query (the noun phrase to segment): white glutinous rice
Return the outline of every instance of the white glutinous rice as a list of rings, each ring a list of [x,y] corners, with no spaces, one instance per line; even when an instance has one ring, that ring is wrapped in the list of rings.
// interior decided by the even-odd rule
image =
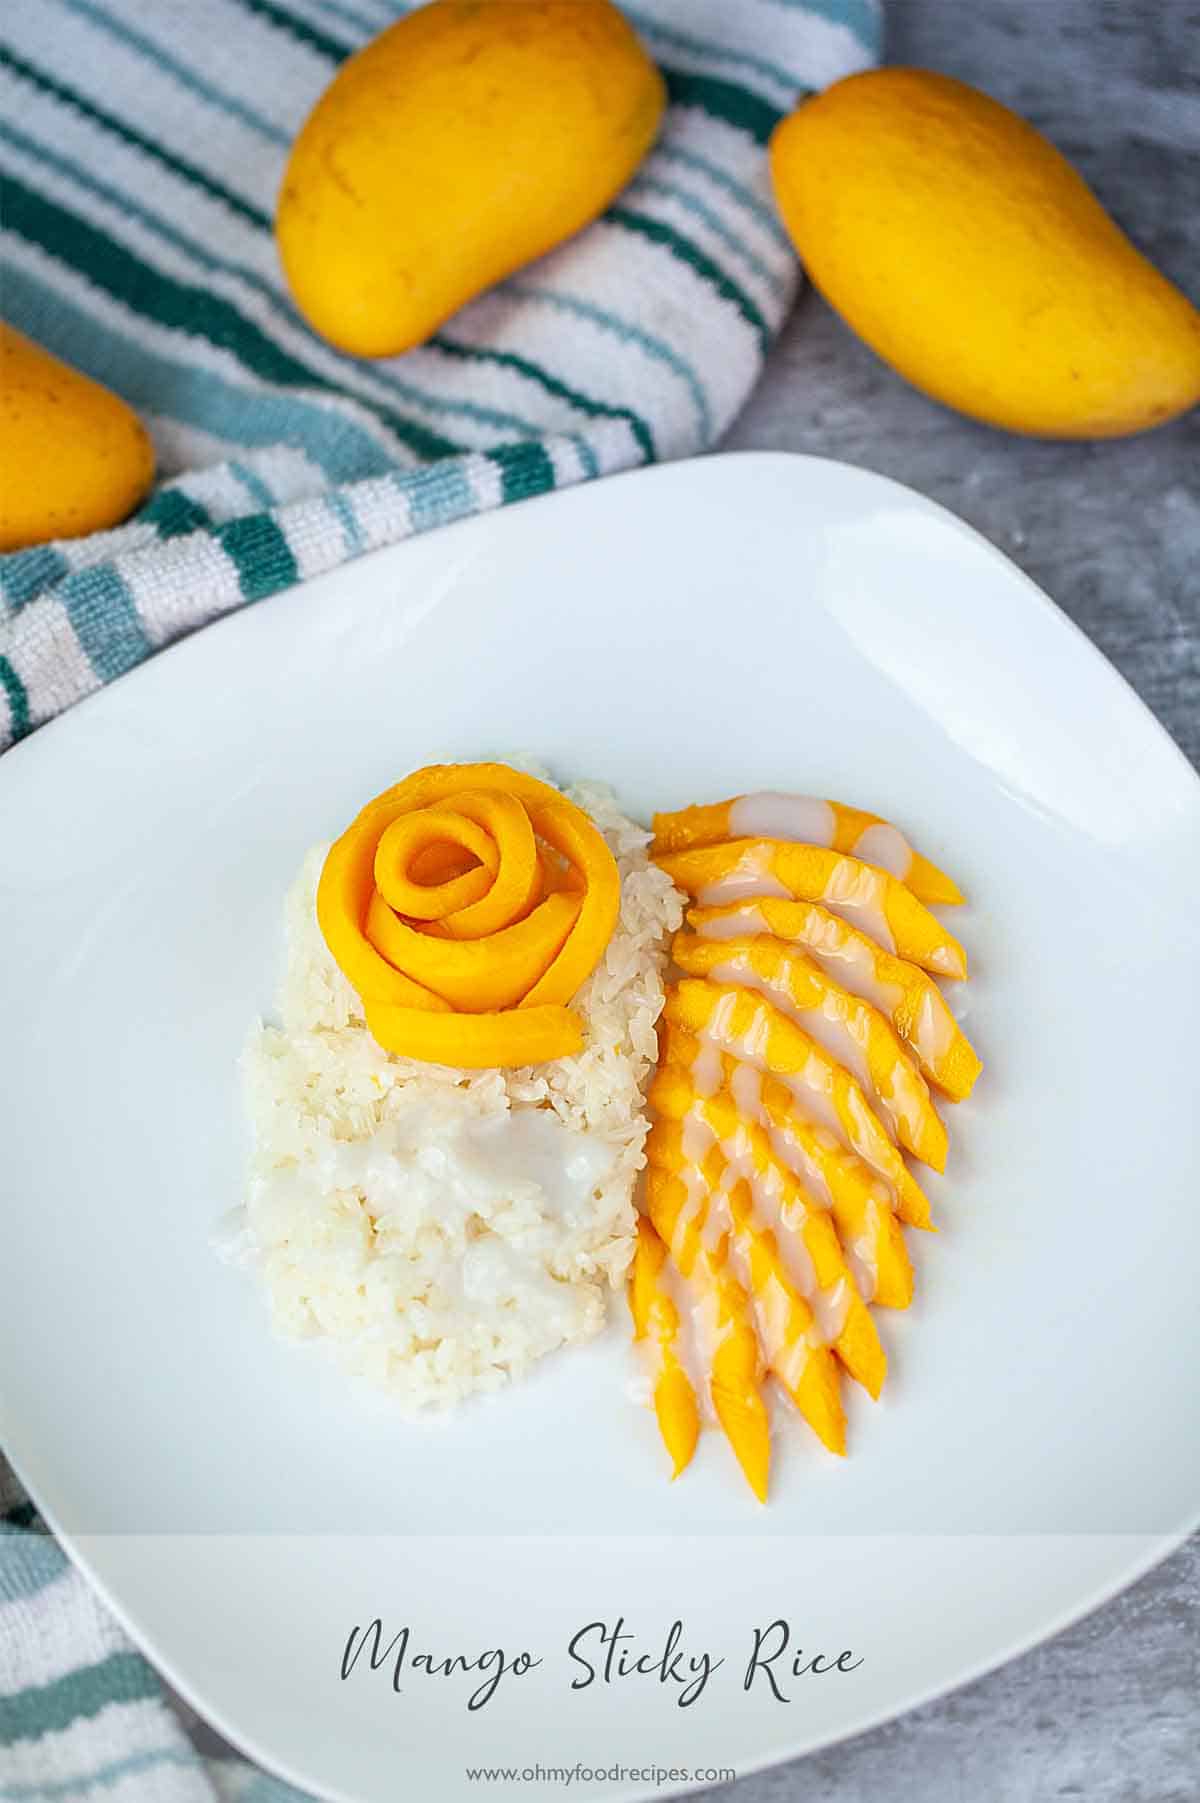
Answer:
[[[632,1255],[636,1219],[632,1199],[647,1127],[643,1087],[655,1063],[668,939],[682,919],[682,899],[646,855],[650,835],[618,810],[608,790],[588,784],[568,792],[599,826],[618,861],[622,884],[619,922],[605,953],[573,1004],[585,1022],[585,1044],[578,1055],[531,1068],[474,1072],[425,1064],[384,1052],[364,1025],[356,995],[334,962],[317,925],[314,895],[327,847],[311,850],[286,903],[286,964],[277,1025],[256,1023],[242,1061],[254,1142],[244,1222],[228,1222],[223,1237],[232,1257],[254,1265],[266,1287],[274,1329],[285,1338],[325,1336],[347,1369],[386,1389],[406,1413],[455,1403],[477,1392],[495,1390],[555,1348],[587,1340],[602,1327],[609,1292],[621,1283]]]

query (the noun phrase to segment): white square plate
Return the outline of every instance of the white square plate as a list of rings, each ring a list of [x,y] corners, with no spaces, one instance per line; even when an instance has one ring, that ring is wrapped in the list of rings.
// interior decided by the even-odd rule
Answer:
[[[34,1494],[142,1642],[205,1713],[263,1759],[332,1797],[479,1797],[465,1763],[747,1769],[849,1734],[999,1661],[1125,1583],[1187,1530],[1200,1502],[1196,1272],[1200,1264],[1194,1039],[1200,990],[1200,782],[1118,675],[1004,557],[941,509],[883,478],[814,459],[743,454],[637,473],[484,517],[368,557],[189,639],[40,732],[0,764],[1,1138],[0,1433]],[[629,1407],[627,1326],[446,1424],[409,1426],[347,1386],[316,1349],[274,1345],[254,1286],[211,1254],[213,1226],[239,1195],[245,1145],[234,1066],[252,1014],[270,1009],[279,963],[282,898],[307,846],[338,831],[364,799],[424,762],[525,754],[563,778],[606,779],[631,813],[772,786],[834,796],[889,816],[959,880],[974,904],[956,915],[973,973],[954,1001],[986,1063],[975,1098],[950,1112],[950,1172],[929,1184],[941,1234],[914,1245],[919,1297],[909,1314],[880,1321],[892,1367],[881,1405],[850,1400],[851,1457],[830,1459],[799,1426],[781,1435],[770,1506],[760,1511],[714,1437],[681,1483],[666,1485],[652,1418]],[[499,1645],[543,1659],[472,1712],[465,1680],[337,1671],[349,1628],[376,1615],[438,1656]],[[652,1656],[678,1616],[689,1648],[724,1658],[698,1702],[681,1712],[673,1685],[642,1676],[570,1689],[584,1668],[564,1651],[576,1627],[617,1617]],[[855,1650],[856,1670],[790,1682],[788,1703],[741,1681],[754,1630],[780,1615],[807,1650]],[[681,1782],[619,1776],[572,1783],[573,1796],[646,1796]]]

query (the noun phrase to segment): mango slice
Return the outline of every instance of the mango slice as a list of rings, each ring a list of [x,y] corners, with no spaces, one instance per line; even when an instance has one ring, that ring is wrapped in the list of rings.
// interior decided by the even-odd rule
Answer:
[[[927,904],[961,904],[963,895],[951,878],[914,850],[898,830],[879,816],[836,802],[795,794],[759,792],[712,804],[654,814],[653,856],[745,837],[764,837],[825,847],[882,868],[903,882],[919,900]]]
[[[690,933],[678,933],[671,949],[675,964],[687,974],[761,993],[854,1074],[876,1113],[903,1147],[938,1171],[945,1170],[947,1133],[934,1107],[926,1083],[888,1021],[880,1012],[836,983],[813,960],[779,940],[765,936],[718,941]]]
[[[700,1422],[695,1392],[677,1351],[683,1325],[675,1302],[663,1279],[668,1249],[646,1216],[638,1216],[637,1239],[629,1280],[629,1296],[636,1341],[650,1341],[654,1356],[653,1400],[660,1433],[672,1461],[674,1479],[690,1463],[698,1441]]]
[[[711,1049],[681,1029],[669,1025],[661,1030],[660,1070],[652,1087],[653,1106],[662,1113],[671,1105],[664,1082],[673,1064],[682,1067],[688,1083],[708,1099],[726,1092],[738,1114],[763,1128],[775,1159],[796,1178],[808,1202],[829,1212],[862,1301],[896,1309],[907,1309],[913,1297],[913,1269],[886,1184],[829,1130],[814,1125],[796,1112],[792,1095],[778,1080],[753,1072],[750,1086],[743,1081],[743,1067],[727,1053],[718,1058],[715,1079],[707,1062]],[[784,1221],[791,1226],[796,1218],[789,1210]]]
[[[765,1362],[827,1447],[838,1454],[845,1452],[845,1423],[835,1362],[802,1286],[794,1283],[773,1229],[759,1220],[752,1186],[728,1165],[714,1143],[698,1160],[686,1150],[683,1136],[669,1124],[659,1123],[646,1142],[649,1166],[683,1182],[686,1207],[674,1226],[677,1237],[683,1222],[728,1266],[748,1296]]]
[[[793,1279],[777,1233],[761,1221],[752,1187],[725,1159],[715,1144],[699,1166],[688,1159],[675,1123],[660,1123],[647,1146],[650,1166],[683,1181],[689,1216],[706,1244],[717,1238],[725,1258],[747,1294],[767,1367],[776,1375],[798,1409],[830,1451],[845,1452],[845,1424],[835,1359],[804,1291]]]
[[[743,1068],[738,1083],[751,1088],[764,1073],[779,1080],[791,1097],[793,1111],[838,1138],[886,1182],[901,1217],[917,1226],[929,1226],[929,1204],[854,1078],[811,1037],[764,998],[750,991],[697,979],[683,979],[669,993],[663,1018],[704,1040],[711,1049],[733,1056]]]
[[[582,1047],[582,1023],[567,1005],[599,962],[616,923],[620,900],[620,873],[605,840],[585,814],[548,785],[500,764],[428,766],[369,802],[330,849],[316,896],[318,921],[330,952],[361,998],[368,1027],[384,1049],[412,1058],[467,1068],[519,1066],[571,1055]]]
[[[774,1232],[757,1224],[751,1187],[745,1180],[732,1182],[727,1189],[727,1204],[732,1221],[730,1244],[736,1266],[745,1266],[745,1279],[770,1369],[777,1375],[798,1410],[829,1451],[844,1457],[846,1449],[846,1419],[841,1397],[838,1369],[831,1349],[822,1342],[806,1299],[791,1285]]]
[[[865,932],[885,949],[936,974],[960,978],[968,974],[964,948],[900,881],[885,871],[836,851],[776,840],[747,838],[656,856],[655,861],[687,895],[708,906],[768,895],[821,903]]]
[[[680,1178],[650,1167],[645,1180],[646,1212],[682,1275],[693,1282],[709,1319],[710,1392],[713,1408],[749,1484],[760,1502],[766,1501],[770,1458],[770,1426],[762,1395],[759,1343],[751,1322],[749,1300],[744,1289],[728,1269],[723,1245],[711,1252],[687,1212],[688,1191]]]
[[[702,1167],[718,1186],[744,1185],[751,1220],[758,1227],[768,1226],[789,1280],[808,1301],[820,1338],[829,1344],[850,1376],[877,1399],[886,1374],[886,1358],[872,1316],[860,1296],[830,1215],[810,1198],[794,1174],[775,1157],[764,1129],[741,1114],[727,1090],[710,1097],[699,1097],[682,1065],[667,1065],[658,1070],[649,1099],[659,1115],[646,1142],[647,1162],[677,1172],[688,1161],[684,1141],[689,1141],[694,1156],[697,1143],[709,1142]]]
[[[969,1096],[983,1066],[956,1022],[934,980],[916,966],[881,949],[869,936],[817,903],[764,897],[712,907],[692,907],[687,922],[696,934],[715,941],[764,934],[800,947],[846,990],[863,998],[890,1019],[897,1034],[911,1049],[925,1077],[955,1102]]]

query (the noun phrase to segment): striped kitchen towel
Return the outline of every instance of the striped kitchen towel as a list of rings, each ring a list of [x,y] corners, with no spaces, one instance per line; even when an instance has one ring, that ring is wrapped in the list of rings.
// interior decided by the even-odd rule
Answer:
[[[359,554],[461,516],[634,465],[697,453],[713,445],[744,402],[793,298],[799,271],[772,205],[764,148],[774,122],[804,94],[876,59],[880,32],[876,0],[634,0],[625,10],[667,78],[671,104],[658,145],[602,220],[453,317],[428,345],[391,361],[363,362],[340,354],[309,330],[289,299],[272,238],[272,210],[292,137],[341,60],[405,10],[403,0],[6,0],[0,12],[0,188],[4,225],[1,313],[13,324],[128,399],[144,417],[159,452],[159,486],[121,529],[0,556],[0,750],[183,633]]]
[[[717,440],[745,400],[793,297],[799,272],[773,209],[763,150],[774,122],[804,94],[878,57],[877,0],[637,0],[625,9],[667,77],[671,104],[658,145],[607,215],[572,241],[459,313],[426,347],[385,363],[357,363],[314,337],[291,304],[273,248],[271,212],[291,138],[340,60],[405,9],[393,0],[6,0],[0,11],[0,197],[4,226],[1,310],[7,319],[135,404],[156,440],[160,483],[135,518],[119,530],[0,557],[0,750],[178,636],[365,551],[463,516],[614,470],[703,451]],[[154,1674],[69,1565],[0,1459],[0,1798],[6,1803],[279,1803],[298,1794],[238,1761],[204,1762],[181,1732]]]
[[[46,1531],[4,1460],[0,1457],[0,1798],[5,1803],[206,1803],[304,1803],[304,1794],[239,1759],[203,1759],[166,1703],[160,1681]]]

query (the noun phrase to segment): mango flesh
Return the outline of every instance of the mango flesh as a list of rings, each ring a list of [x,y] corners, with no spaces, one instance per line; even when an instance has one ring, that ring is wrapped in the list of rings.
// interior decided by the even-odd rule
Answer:
[[[154,474],[154,449],[136,414],[118,396],[63,362],[12,327],[0,321],[0,552],[8,552],[57,539],[74,537],[115,526],[129,515],[147,492]]]
[[[915,69],[887,68],[849,77],[808,101],[775,129],[770,148],[772,179],[784,222],[816,287],[868,345],[915,386],[954,409],[1010,431],[1060,438],[1101,438],[1143,431],[1184,412],[1200,400],[1200,313],[1132,244],[1069,163],[1031,126],[991,98],[951,78]]]
[[[297,304],[313,327],[341,349],[367,357],[393,356],[422,342],[467,301],[558,244],[596,217],[628,181],[655,138],[665,104],[665,84],[621,13],[607,0],[436,0],[398,21],[342,67],[299,132],[285,174],[275,222],[281,258]]]
[[[317,891],[317,919],[328,949],[359,997],[367,1023],[380,1047],[406,1057],[474,1069],[537,1063],[572,1055],[583,1045],[582,1020],[567,1005],[601,959],[620,914],[620,877],[614,856],[598,829],[581,809],[543,782],[501,764],[430,765],[368,802],[327,853]]]

